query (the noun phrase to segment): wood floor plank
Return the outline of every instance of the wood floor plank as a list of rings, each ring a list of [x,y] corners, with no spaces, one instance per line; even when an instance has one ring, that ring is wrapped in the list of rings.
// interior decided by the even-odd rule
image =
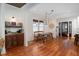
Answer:
[[[42,43],[37,42],[33,42],[35,43],[29,45],[28,47],[23,46],[19,47],[14,47],[7,50],[7,54],[3,55],[4,56],[79,56],[79,46],[74,45],[74,41],[73,43],[72,39],[64,38],[58,38],[54,40],[50,40],[44,43],[40,42]]]

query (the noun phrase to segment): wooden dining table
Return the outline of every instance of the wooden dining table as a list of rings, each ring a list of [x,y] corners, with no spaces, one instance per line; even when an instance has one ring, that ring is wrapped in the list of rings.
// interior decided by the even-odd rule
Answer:
[[[52,33],[45,33],[39,34],[39,33],[35,36],[33,37],[36,38],[36,41],[40,41],[45,42],[51,38],[52,40],[53,38],[53,37]]]

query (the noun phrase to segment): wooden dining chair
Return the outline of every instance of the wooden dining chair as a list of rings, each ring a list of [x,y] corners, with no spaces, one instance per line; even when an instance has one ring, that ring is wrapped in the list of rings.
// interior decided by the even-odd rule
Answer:
[[[34,34],[34,40],[37,41],[42,41],[43,37],[43,31],[35,31]]]
[[[75,37],[74,43],[75,45],[79,45],[79,34],[76,34]]]
[[[54,34],[50,33],[49,34],[50,39],[53,39],[53,35]]]

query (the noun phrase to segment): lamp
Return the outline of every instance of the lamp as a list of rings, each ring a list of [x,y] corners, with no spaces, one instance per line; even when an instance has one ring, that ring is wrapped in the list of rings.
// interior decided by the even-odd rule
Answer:
[[[16,22],[16,19],[13,15],[10,19],[10,22]]]
[[[55,10],[51,10],[51,12],[47,13],[46,11],[45,16],[45,22],[48,26],[51,30],[54,26],[53,22],[50,20],[49,20],[48,16],[50,16],[54,11]]]

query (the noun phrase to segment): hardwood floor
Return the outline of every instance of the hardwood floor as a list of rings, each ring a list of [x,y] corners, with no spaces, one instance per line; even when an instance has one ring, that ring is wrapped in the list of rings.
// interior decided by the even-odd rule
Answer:
[[[57,38],[59,39],[51,40],[50,40],[45,43],[40,43],[36,42],[32,43],[27,47],[14,47],[8,50],[7,52],[8,53],[4,55],[7,56],[79,56],[79,46],[75,46],[73,40],[72,39],[64,38]]]

